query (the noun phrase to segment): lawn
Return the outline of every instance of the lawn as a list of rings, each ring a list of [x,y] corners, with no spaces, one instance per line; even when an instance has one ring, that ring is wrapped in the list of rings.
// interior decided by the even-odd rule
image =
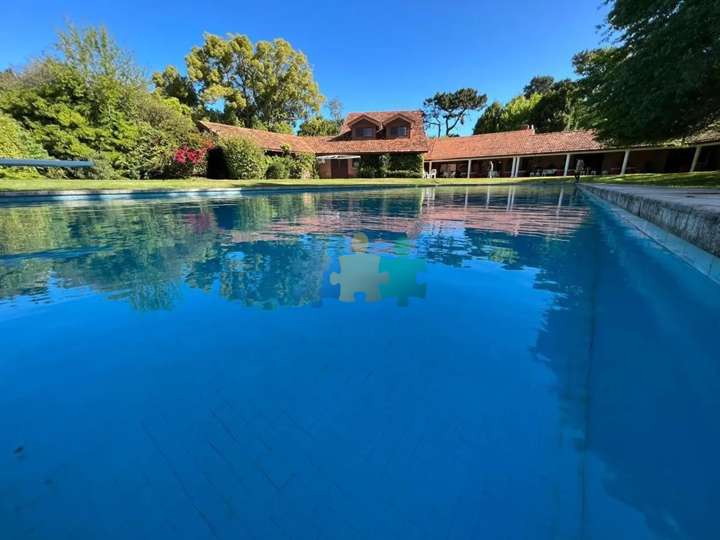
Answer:
[[[203,178],[156,180],[66,180],[44,179],[0,179],[0,192],[85,190],[90,191],[113,190],[167,191],[223,189],[271,187],[363,187],[412,186],[428,187],[448,185],[499,185],[551,183],[571,183],[573,178],[547,178],[529,177],[531,178],[413,179],[321,179],[299,180],[212,180]],[[596,178],[592,177],[584,177],[582,182],[598,182],[618,184],[636,184],[652,186],[691,187],[720,187],[720,172],[661,174],[642,174]]]

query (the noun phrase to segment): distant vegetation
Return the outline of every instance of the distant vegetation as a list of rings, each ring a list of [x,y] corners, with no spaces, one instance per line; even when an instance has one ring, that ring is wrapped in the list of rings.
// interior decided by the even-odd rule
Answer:
[[[232,34],[225,37],[209,34],[186,55],[184,70],[170,65],[149,80],[129,55],[115,43],[105,28],[68,28],[60,33],[52,51],[35,59],[21,69],[0,71],[0,152],[1,156],[94,160],[98,167],[88,172],[41,172],[47,176],[147,179],[204,175],[214,140],[200,134],[195,121],[205,119],[287,133],[297,128],[300,135],[331,136],[338,133],[342,124],[342,106],[338,100],[328,101],[326,117],[321,114],[323,99],[306,56],[282,39],[252,43],[247,36]],[[425,122],[430,134],[454,136],[471,113],[483,111],[474,127],[474,133],[492,133],[533,125],[540,132],[593,127],[603,141],[618,144],[653,143],[686,137],[720,125],[720,2],[709,0],[609,0],[610,11],[604,27],[610,46],[578,53],[573,60],[579,80],[556,80],[550,75],[535,76],[517,96],[505,103],[489,102],[486,95],[472,88],[436,93],[424,101]],[[284,155],[265,162],[262,174],[279,175],[312,175],[305,157]],[[27,176],[39,175],[35,169],[0,171],[0,175]],[[383,175],[381,164],[363,164],[367,174]],[[413,168],[390,169],[400,174]]]
[[[467,114],[484,108],[488,97],[471,88],[462,88],[453,92],[439,92],[423,101],[423,111],[425,124],[429,131],[436,129],[438,137],[442,135],[449,136],[455,135],[454,130],[465,122]]]
[[[549,75],[535,76],[519,95],[504,104],[494,100],[483,112],[472,131],[476,134],[518,129],[531,124],[540,132],[585,128],[595,129],[602,141],[622,145],[662,142],[687,137],[708,129],[720,129],[720,2],[709,0],[607,0],[611,8],[603,29],[611,46],[580,52],[572,60],[579,78],[574,81],[568,79],[557,81]],[[462,123],[466,113],[478,108],[457,109]],[[434,114],[431,109],[426,117],[433,123]],[[453,135],[451,128],[444,135]]]
[[[614,0],[607,20],[606,29],[616,40],[611,47],[582,52],[574,57],[574,65],[580,76],[579,86],[590,120],[602,139],[624,144],[655,142],[684,137],[715,126],[720,122],[720,2],[712,0]]]
[[[205,34],[203,44],[192,48],[186,58],[187,76],[182,76],[172,65],[152,77],[158,93],[166,97],[175,98],[194,110],[196,117],[216,119],[226,123],[279,132],[291,132],[296,121],[306,120],[320,111],[323,100],[307,59],[303,53],[293,49],[289,43],[282,39],[252,43],[247,36],[231,34],[224,38],[211,34]]]
[[[189,107],[174,99],[150,92],[141,71],[113,41],[103,28],[79,29],[71,26],[59,36],[54,52],[32,62],[20,71],[5,71],[0,81],[0,112],[14,119],[19,137],[0,141],[0,154],[28,157],[46,155],[61,159],[89,158],[96,162],[97,167],[92,174],[108,178],[116,177],[147,178],[184,175],[200,172],[174,159],[177,152],[192,148],[202,153],[203,142],[192,120]]]
[[[557,81],[551,76],[535,76],[525,87],[522,93],[512,99],[505,104],[495,101],[487,108],[476,122],[473,133],[479,134],[521,129],[526,126],[534,126],[537,132],[550,132],[594,127],[586,115],[578,83],[568,79]]]
[[[252,44],[246,36],[231,35],[225,38],[207,34],[202,45],[192,49],[187,57],[187,77],[171,66],[152,77],[154,90],[132,58],[115,43],[105,28],[78,28],[71,25],[59,35],[52,52],[18,70],[0,72],[0,155],[7,157],[50,157],[60,159],[93,159],[97,167],[89,172],[58,172],[66,177],[131,178],[174,178],[205,174],[207,152],[215,143],[198,131],[195,121],[202,118],[290,133],[294,124],[318,114],[323,100],[305,56],[280,39]],[[37,176],[39,171],[14,169],[0,174]]]

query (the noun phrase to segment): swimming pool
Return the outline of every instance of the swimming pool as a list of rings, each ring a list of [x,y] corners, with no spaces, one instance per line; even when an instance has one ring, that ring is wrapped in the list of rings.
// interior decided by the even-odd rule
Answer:
[[[719,538],[720,430],[720,287],[572,188],[454,188],[264,194],[212,199],[41,202],[0,206],[0,536],[4,539],[202,539],[382,539]]]

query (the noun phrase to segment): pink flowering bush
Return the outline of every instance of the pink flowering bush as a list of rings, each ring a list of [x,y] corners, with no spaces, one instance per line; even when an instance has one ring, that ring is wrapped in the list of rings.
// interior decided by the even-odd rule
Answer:
[[[171,167],[174,176],[180,177],[199,176],[204,176],[206,172],[207,162],[207,152],[213,145],[212,141],[206,139],[198,147],[194,147],[185,145],[176,149],[172,157],[172,163]]]

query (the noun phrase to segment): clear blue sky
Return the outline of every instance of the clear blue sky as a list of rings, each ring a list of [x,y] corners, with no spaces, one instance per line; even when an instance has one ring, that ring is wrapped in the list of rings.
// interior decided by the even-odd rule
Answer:
[[[230,1],[185,1],[29,0],[5,2],[0,39],[0,68],[20,66],[49,48],[67,19],[79,25],[105,24],[117,40],[150,74],[170,63],[184,69],[184,57],[193,45],[199,44],[205,31],[223,35],[229,32],[247,34],[253,41],[283,37],[308,56],[324,96],[340,98],[346,112],[363,110],[418,109],[423,99],[438,91],[472,86],[503,102],[517,94],[534,74],[549,74],[559,78],[574,76],[570,60],[575,52],[598,45],[602,37],[595,27],[603,21],[606,11],[601,0],[556,0],[552,2],[533,0],[428,1],[354,0],[329,1],[281,0],[258,2]]]

